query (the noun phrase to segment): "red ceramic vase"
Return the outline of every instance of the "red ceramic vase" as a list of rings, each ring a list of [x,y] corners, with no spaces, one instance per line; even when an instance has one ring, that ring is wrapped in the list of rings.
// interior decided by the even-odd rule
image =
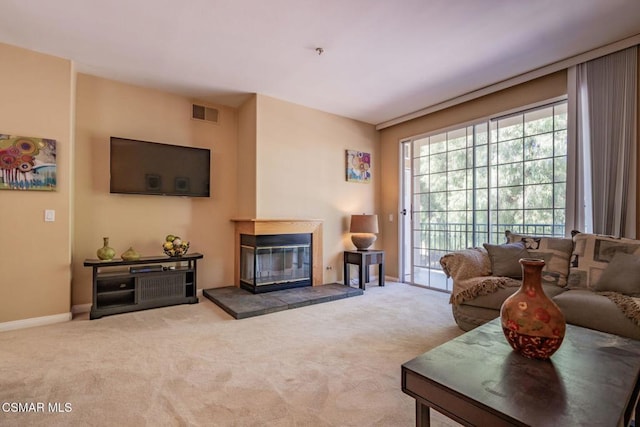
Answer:
[[[555,303],[544,293],[541,283],[541,273],[545,264],[544,260],[531,258],[524,258],[519,260],[522,267],[523,277],[522,284],[518,291],[506,299],[502,305],[500,313],[503,331],[508,342],[515,351],[528,358],[537,359],[548,359],[561,345],[565,334],[566,322],[563,314]]]

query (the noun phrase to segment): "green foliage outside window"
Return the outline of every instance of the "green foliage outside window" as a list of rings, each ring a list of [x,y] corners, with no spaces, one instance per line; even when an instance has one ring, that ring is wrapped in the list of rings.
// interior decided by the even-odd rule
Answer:
[[[553,105],[498,119],[441,133],[413,141],[414,209],[414,263],[437,268],[437,260],[446,252],[480,245],[484,242],[503,243],[506,229],[519,233],[543,235],[564,235],[567,158],[567,102],[563,101]]]

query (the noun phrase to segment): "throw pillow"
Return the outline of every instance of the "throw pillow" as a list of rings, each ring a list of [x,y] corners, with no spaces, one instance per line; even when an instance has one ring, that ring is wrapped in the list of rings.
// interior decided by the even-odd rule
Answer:
[[[607,291],[616,292],[628,295],[640,294],[640,256],[629,254],[622,252],[617,252],[602,273],[600,277],[593,287],[594,291],[603,292]]]
[[[496,276],[507,277],[518,279],[522,279],[522,269],[519,260],[530,256],[523,242],[510,243],[499,245],[488,244],[488,243],[483,244],[489,255],[492,269],[492,275]]]
[[[580,233],[573,236],[574,248],[571,260],[570,272],[568,280],[568,287],[572,289],[585,289],[594,290],[595,285],[604,271],[612,260],[615,254],[620,252],[628,254],[640,255],[640,241],[638,240],[586,233]]]
[[[519,242],[524,242],[526,247],[529,252],[531,257],[539,258],[545,260],[545,265],[542,271],[542,284],[551,284],[563,287],[567,285],[570,268],[570,261],[573,249],[573,242],[571,238],[549,237],[538,237],[514,234],[507,230],[505,233],[508,243]]]

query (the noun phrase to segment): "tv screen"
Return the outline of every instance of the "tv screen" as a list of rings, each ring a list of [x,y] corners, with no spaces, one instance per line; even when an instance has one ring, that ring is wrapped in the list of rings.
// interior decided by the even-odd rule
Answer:
[[[110,193],[205,197],[210,197],[210,150],[206,149],[149,142],[116,137],[111,137],[110,144]]]

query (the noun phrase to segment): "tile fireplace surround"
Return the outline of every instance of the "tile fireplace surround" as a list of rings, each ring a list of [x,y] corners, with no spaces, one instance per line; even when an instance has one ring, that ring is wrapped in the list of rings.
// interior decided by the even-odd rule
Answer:
[[[323,284],[323,273],[322,269],[323,263],[322,255],[323,251],[322,240],[322,220],[292,219],[231,219],[235,223],[234,274],[234,286],[240,287],[240,261],[241,235],[251,235],[255,236],[270,235],[297,234],[308,233],[312,235],[312,269],[311,276],[312,286],[318,286]]]

